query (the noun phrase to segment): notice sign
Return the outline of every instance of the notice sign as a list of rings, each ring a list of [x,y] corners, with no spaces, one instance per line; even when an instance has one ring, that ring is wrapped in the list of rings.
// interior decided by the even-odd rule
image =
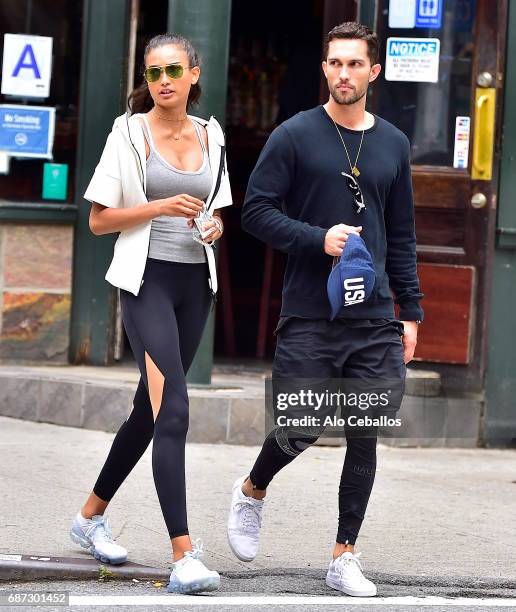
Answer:
[[[21,97],[33,97],[44,98],[49,97],[52,61],[52,47],[53,39],[48,37],[18,34],[5,34],[3,56],[1,93]]]
[[[414,38],[392,37],[387,39],[385,79],[389,81],[432,82],[438,82],[439,68],[440,40],[436,38]]]
[[[17,105],[0,105],[0,150],[8,151],[10,156],[15,157],[42,158],[51,159],[54,138],[55,120],[55,108]]]
[[[466,169],[468,166],[468,157],[470,133],[470,117],[466,116],[456,116],[455,136],[454,155],[453,167],[456,168]]]

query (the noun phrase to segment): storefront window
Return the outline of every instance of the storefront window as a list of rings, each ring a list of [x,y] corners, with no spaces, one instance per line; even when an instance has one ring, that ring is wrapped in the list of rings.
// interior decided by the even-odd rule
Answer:
[[[215,354],[264,357],[274,350],[273,330],[279,313],[282,280],[286,254],[277,251],[272,256],[272,249],[241,229],[241,209],[249,177],[269,135],[277,125],[299,112],[314,107],[320,102],[321,66],[323,39],[324,2],[320,0],[298,0],[293,11],[292,3],[263,0],[259,3],[233,2],[232,9],[226,115],[227,154],[234,205],[223,212],[226,243],[220,248],[228,251],[220,257],[221,278],[225,273],[231,280],[230,296],[220,299],[226,309],[219,308],[218,323],[215,339]],[[267,346],[261,350],[258,346],[257,320],[265,331],[260,336],[267,338]],[[269,286],[264,285],[264,267],[268,260],[272,271]]]
[[[475,26],[475,0],[402,0],[379,0],[378,33],[380,37],[382,72],[380,77],[373,87],[372,110],[401,129],[410,139],[412,147],[412,163],[417,164],[460,167],[454,160],[454,144],[457,118],[469,117],[470,109],[474,30]],[[389,46],[389,40],[400,38],[413,47]],[[418,46],[426,40],[430,42],[437,40],[437,44],[426,48]],[[425,20],[431,27],[424,27]],[[423,62],[422,53],[427,54]]]
[[[49,97],[39,98],[1,94],[0,105],[21,105],[55,108],[55,129],[51,159],[33,158],[17,158],[14,152],[10,156],[7,173],[0,175],[0,202],[74,202],[74,176],[77,142],[78,112],[81,54],[81,35],[83,3],[64,0],[3,0],[0,4],[0,53],[5,60],[5,34],[26,34],[52,38],[52,64]],[[43,193],[45,162],[58,164],[61,173],[57,190],[48,189]],[[24,60],[31,61],[32,56],[29,51]]]

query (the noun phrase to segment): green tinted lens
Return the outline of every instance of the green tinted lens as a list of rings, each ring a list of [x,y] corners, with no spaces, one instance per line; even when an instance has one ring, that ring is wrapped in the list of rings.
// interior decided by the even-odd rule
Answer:
[[[168,77],[175,79],[181,78],[183,74],[183,68],[181,65],[177,64],[172,64],[165,66],[165,71]]]
[[[150,82],[154,82],[158,80],[160,78],[161,70],[159,67],[150,67],[145,70],[144,75],[147,81]]]

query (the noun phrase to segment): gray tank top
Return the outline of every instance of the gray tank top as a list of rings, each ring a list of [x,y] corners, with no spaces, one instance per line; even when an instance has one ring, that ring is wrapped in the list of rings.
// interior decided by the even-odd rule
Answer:
[[[185,171],[177,169],[167,162],[155,148],[146,114],[142,113],[144,121],[144,129],[150,152],[146,162],[147,178],[146,194],[148,201],[170,197],[184,193],[205,201],[211,190],[213,180],[209,162],[209,156],[198,124],[195,120],[193,123],[203,151],[203,161],[201,167],[196,171]],[[180,217],[161,216],[152,219],[148,257],[167,261],[191,263],[201,263],[206,261],[205,252],[203,246],[192,239],[192,229],[188,227],[186,218]]]

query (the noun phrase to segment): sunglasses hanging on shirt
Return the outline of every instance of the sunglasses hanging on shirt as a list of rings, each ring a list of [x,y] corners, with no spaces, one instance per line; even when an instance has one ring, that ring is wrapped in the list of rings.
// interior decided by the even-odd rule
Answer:
[[[360,143],[354,165],[352,163],[347,148],[341,133],[332,117],[330,116],[334,124],[343,146],[349,163],[351,174],[347,174],[346,172],[340,172],[346,179],[346,185],[353,195],[355,207],[357,214],[361,213],[366,207],[363,195],[356,177],[360,176],[360,172],[357,166],[359,156],[361,151],[365,129],[362,132]]]
[[[354,198],[355,210],[357,213],[361,213],[366,208],[362,192],[355,177],[351,175],[344,172],[340,172],[346,179],[346,185],[353,195]]]

